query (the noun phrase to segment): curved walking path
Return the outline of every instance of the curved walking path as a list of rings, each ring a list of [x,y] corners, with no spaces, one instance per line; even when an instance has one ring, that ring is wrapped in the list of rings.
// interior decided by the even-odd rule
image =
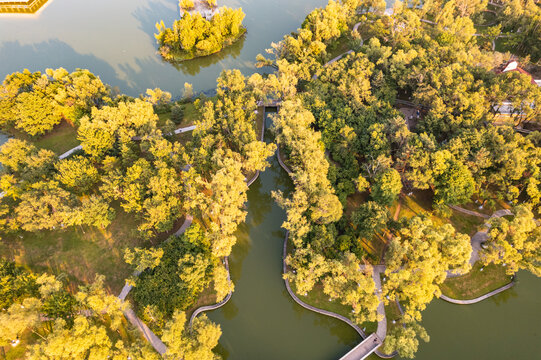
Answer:
[[[469,215],[477,217],[480,217],[485,219],[489,219],[491,217],[488,215],[484,214],[474,211],[465,209],[461,207],[453,205],[449,205],[449,208],[463,213]]]
[[[479,231],[471,237],[472,254],[469,262],[472,267],[476,262],[480,260],[479,252],[483,249],[481,248],[482,243],[486,242],[489,236],[488,231],[491,226],[489,223],[485,223],[486,230]],[[512,216],[513,214],[509,209],[505,209],[503,210],[499,210],[493,213],[491,216],[485,215],[482,217],[489,220],[493,218],[498,218],[504,216]]]
[[[323,65],[323,67],[325,67],[341,59],[345,56],[350,54],[354,52],[353,50],[349,50],[344,53],[334,58]],[[352,31],[354,32],[358,32],[358,29],[362,22],[359,22],[355,24]],[[316,80],[318,77],[317,73],[312,76],[312,80]],[[362,46],[364,43],[364,42],[361,36],[361,41],[360,45]]]
[[[228,295],[221,301],[213,305],[203,306],[195,310],[190,318],[190,326],[191,326],[195,318],[200,314],[204,312],[211,311],[215,310],[223,306],[231,299],[232,295],[232,291],[229,291]],[[258,103],[259,107],[258,112],[262,118],[262,127],[260,137],[260,141],[264,141],[265,125],[265,114],[266,106],[261,103]],[[229,283],[231,281],[229,268],[228,257],[224,257],[224,265],[227,271],[227,279]],[[247,187],[251,186],[258,178],[260,174],[260,171],[257,171],[253,177],[249,180],[247,180]],[[276,106],[274,105],[268,105],[271,106]]]
[[[229,292],[225,298],[221,301],[213,305],[211,305],[203,306],[195,310],[192,314],[189,322],[190,326],[191,326],[195,318],[200,314],[204,312],[215,310],[223,306],[231,299],[232,295],[232,291],[229,291]],[[228,257],[225,257],[223,262],[225,267],[227,271],[227,279],[229,283],[231,281],[230,277],[230,273],[228,261]]]
[[[464,305],[468,305],[477,303],[489,298],[502,292],[509,289],[514,286],[516,282],[513,280],[512,282],[506,285],[488,293],[479,297],[472,299],[466,300],[462,300],[454,299],[442,294],[440,297],[441,299],[454,304]]]
[[[153,333],[150,329],[142,320],[138,318],[136,314],[133,310],[129,308],[123,312],[126,318],[135,328],[139,330],[156,351],[162,355],[166,354],[167,348],[160,338]],[[191,215],[186,215],[186,218],[182,226],[177,231],[174,235],[177,236],[181,236],[192,223],[193,219]],[[132,290],[133,286],[126,283],[118,297],[123,303],[131,290]],[[141,271],[135,271],[133,275],[137,278],[141,273]],[[171,237],[164,242],[170,241]]]
[[[491,226],[488,222],[483,225],[486,229],[479,231],[471,237],[471,241],[472,251],[469,262],[472,267],[476,262],[480,260],[479,252],[482,252],[482,245],[489,237],[488,232]],[[477,303],[502,292],[516,285],[514,279],[512,282],[477,298],[465,300],[454,299],[443,294],[440,297],[441,299],[451,303],[465,305]],[[512,216],[513,214],[510,210],[506,209],[495,211],[490,217],[487,215],[476,213],[479,215],[472,215],[475,216],[480,216],[487,219],[498,218],[504,216]],[[453,209],[464,212],[468,214],[472,212],[454,205]],[[455,274],[449,271],[447,277],[456,277],[464,274]]]
[[[349,319],[341,315],[332,312],[317,308],[306,303],[301,300],[292,290],[288,280],[284,279],[285,286],[289,294],[297,304],[308,310],[318,313],[322,315],[329,316],[335,318],[344,322],[352,327],[364,339],[368,338],[367,337],[363,330]],[[289,235],[289,231],[286,231],[283,248],[283,274],[287,274],[287,266],[285,261],[287,254],[287,246]]]
[[[292,175],[293,173],[292,171],[285,163],[281,158],[280,151],[280,146],[277,142],[277,158],[280,165],[289,175]]]

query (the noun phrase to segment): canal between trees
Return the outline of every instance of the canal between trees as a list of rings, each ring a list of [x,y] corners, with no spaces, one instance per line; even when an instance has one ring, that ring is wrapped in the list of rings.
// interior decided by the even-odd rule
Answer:
[[[327,0],[219,0],[220,5],[243,8],[246,14],[245,24],[248,29],[246,38],[220,54],[187,62],[177,68],[161,61],[156,52],[154,23],[162,19],[169,25],[177,16],[177,0],[96,0],[91,2],[80,0],[54,0],[37,17],[23,16],[0,16],[0,77],[27,68],[33,71],[62,67],[71,71],[78,67],[87,68],[124,93],[135,96],[150,88],[159,87],[180,97],[184,82],[191,82],[198,91],[213,90],[216,78],[222,69],[237,68],[247,75],[257,71],[254,66],[255,56],[288,33],[299,27],[306,15],[314,8],[325,4]],[[291,191],[291,180],[273,157],[272,164],[251,187],[248,193],[248,220],[239,229],[238,240],[230,259],[231,275],[237,287],[230,302],[222,308],[209,314],[210,318],[220,324],[223,332],[218,351],[228,360],[245,359],[337,359],[360,341],[354,330],[339,321],[304,310],[287,295],[282,278],[282,249],[284,232],[281,226],[286,214],[274,202],[270,194],[273,190]],[[519,282],[514,288],[482,303],[468,306],[452,305],[439,300],[433,301],[423,313],[425,326],[431,337],[431,343],[421,345],[417,356],[419,360],[450,359],[472,360],[485,359],[498,360],[539,358],[541,339],[541,280],[522,271],[518,276]]]

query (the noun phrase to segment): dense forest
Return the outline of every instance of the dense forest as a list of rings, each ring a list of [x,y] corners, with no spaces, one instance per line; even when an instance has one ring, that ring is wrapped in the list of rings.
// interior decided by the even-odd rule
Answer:
[[[540,129],[541,123],[541,90],[528,75],[515,71],[502,73],[496,70],[509,55],[485,50],[486,36],[476,36],[476,23],[486,10],[487,1],[425,2],[420,10],[415,2],[396,3],[392,16],[382,16],[383,2],[379,11],[369,13],[379,2],[335,1],[311,13],[297,32],[287,36],[270,50],[271,57],[258,56],[259,65],[277,68],[273,91],[283,100],[273,127],[284,159],[291,169],[296,191],[288,197],[278,192],[275,197],[287,212],[286,228],[294,247],[286,260],[290,270],[286,275],[301,295],[314,291],[352,308],[352,318],[360,324],[375,320],[378,301],[374,294],[371,271],[364,265],[385,263],[386,267],[382,295],[388,302],[397,299],[404,309],[401,325],[391,328],[382,350],[389,354],[396,350],[402,357],[413,357],[420,339],[429,340],[420,324],[421,312],[431,300],[441,294],[440,286],[450,273],[463,274],[470,270],[471,239],[450,225],[454,205],[470,204],[474,199],[483,208],[513,207],[514,219],[493,219],[489,239],[481,256],[482,263],[506,264],[508,275],[524,268],[540,276],[540,231],[533,218],[539,214],[541,153],[538,130],[523,136],[516,128]],[[514,21],[497,21],[502,30],[520,33],[507,38],[504,44],[533,59],[538,58],[537,47],[518,46],[517,42],[539,42],[539,34],[521,27],[532,15],[539,19],[541,9],[530,1],[523,4],[511,2],[498,11],[498,19],[517,7],[521,9]],[[397,202],[420,194],[431,203],[432,211],[420,215],[400,217]],[[513,111],[503,117],[498,110],[505,101],[512,101]],[[353,50],[333,62],[325,63],[348,48]],[[379,242],[385,250],[377,254],[371,247]],[[364,271],[347,272],[351,265]]]
[[[524,269],[541,277],[541,231],[537,219],[541,213],[541,89],[525,69],[539,74],[541,8],[533,1],[501,1],[492,6],[487,0],[442,0],[397,2],[391,14],[384,14],[384,0],[340,0],[309,13],[301,27],[257,57],[257,66],[274,72],[246,77],[237,70],[222,71],[213,97],[194,96],[191,84],[185,84],[184,97],[177,101],[157,87],[135,98],[119,94],[87,70],[47,69],[45,73],[25,71],[8,75],[0,87],[0,128],[13,136],[0,149],[0,225],[1,245],[10,255],[0,261],[0,347],[24,341],[27,359],[112,358],[155,359],[159,356],[129,328],[122,314],[133,310],[167,346],[166,358],[219,359],[212,350],[218,343],[222,329],[203,315],[189,321],[195,307],[220,302],[235,288],[224,265],[236,242],[236,228],[245,221],[248,181],[269,166],[267,159],[277,151],[290,169],[295,190],[288,194],[273,192],[273,197],[288,214],[283,227],[290,233],[286,277],[300,297],[314,296],[344,306],[353,322],[366,327],[381,320],[378,303],[404,308],[397,325],[389,327],[382,352],[413,358],[421,340],[430,338],[420,323],[427,304],[442,294],[447,278],[472,271],[470,238],[481,224],[465,221],[456,208],[472,212],[509,211],[511,215],[489,219],[488,239],[479,253],[480,266],[497,266],[506,277]],[[183,17],[168,30],[161,22],[157,37],[164,59],[186,59],[214,53],[243,34],[241,10],[221,9],[210,20],[189,12],[194,3],[182,0]],[[100,249],[90,271],[84,252],[73,262],[61,267],[22,258],[25,267],[13,263],[21,249],[30,254],[34,245],[55,256],[76,243],[114,244]],[[279,100],[279,112],[272,118],[276,145],[260,141],[263,120],[261,102]],[[71,131],[64,135],[81,146],[67,155],[47,146],[46,139],[57,136],[65,123]],[[106,279],[93,271],[109,258],[120,259]],[[125,302],[109,294],[125,282],[134,288]],[[175,133],[180,125],[195,125],[192,134]],[[514,59],[523,71],[503,71]],[[184,233],[176,233],[189,218],[193,223]],[[374,276],[380,276],[383,283],[378,297]],[[108,278],[122,268],[120,279]]]
[[[185,327],[185,311],[194,305],[202,291],[212,285],[211,291],[219,302],[233,288],[221,259],[229,254],[236,240],[234,233],[238,224],[244,220],[247,184],[243,180],[268,166],[266,160],[276,147],[260,142],[256,133],[256,104],[262,93],[253,89],[263,81],[258,74],[246,80],[238,71],[226,71],[218,80],[217,96],[211,100],[203,97],[195,101],[199,117],[192,140],[183,146],[171,131],[175,127],[170,119],[160,125],[157,113],[169,108],[171,117],[182,117],[184,104],[171,104],[171,95],[158,89],[151,90],[137,99],[121,96],[112,96],[110,90],[90,74],[86,77],[101,85],[97,104],[104,102],[103,106],[79,107],[74,104],[87,104],[89,95],[67,81],[56,88],[59,93],[74,93],[69,114],[82,114],[74,119],[81,150],[61,161],[53,151],[36,147],[31,141],[12,138],[0,148],[0,162],[4,166],[0,181],[3,192],[1,229],[7,239],[45,231],[64,232],[74,227],[106,230],[118,215],[131,214],[140,246],[126,249],[124,257],[138,272],[146,270],[139,279],[127,279],[135,285],[134,297],[139,314],[159,334],[168,339],[171,356],[199,359],[204,348],[212,358],[210,350],[218,342],[177,345],[184,339],[168,333]],[[50,78],[26,72],[9,75],[2,85],[2,93],[13,94],[3,99],[4,109],[2,116],[5,126],[19,126],[18,120],[11,120],[12,110],[24,93],[32,94],[46,86]],[[195,224],[181,237],[173,237],[159,246],[148,247],[174,230],[187,213],[193,216]],[[195,327],[203,333],[220,331],[204,317],[199,318],[185,338],[193,336]],[[52,335],[44,338],[41,346],[47,346],[53,338],[71,335],[64,327],[49,329]],[[39,328],[52,325],[53,318],[31,325]],[[12,330],[0,334],[3,341],[13,340]],[[8,326],[18,315],[4,317],[3,326]],[[18,289],[5,288],[6,292],[20,293]],[[59,113],[59,119],[67,120],[63,113]],[[60,69],[49,73],[65,73]],[[187,96],[192,91],[187,85]]]

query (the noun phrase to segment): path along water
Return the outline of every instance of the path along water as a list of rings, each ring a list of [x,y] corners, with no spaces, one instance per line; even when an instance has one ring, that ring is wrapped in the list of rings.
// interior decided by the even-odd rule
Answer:
[[[84,0],[55,0],[36,18],[0,17],[0,78],[26,67],[33,71],[63,66],[70,70],[80,67],[88,68],[108,83],[131,95],[137,95],[149,88],[160,87],[178,96],[185,81],[193,83],[196,90],[212,89],[220,70],[227,68],[240,68],[246,75],[256,71],[252,64],[256,55],[286,34],[300,26],[305,15],[314,8],[326,4],[326,0],[271,1],[261,0],[218,0],[221,5],[242,6],[247,15],[245,21],[248,31],[246,38],[221,54],[183,64],[177,69],[161,61],[155,53],[154,23],[162,19],[169,24],[176,16],[177,0],[95,0],[91,8]],[[275,189],[291,190],[291,181],[273,157],[272,168],[266,170],[248,191],[248,222],[239,229],[239,240],[230,259],[231,274],[236,285],[232,300],[222,308],[208,315],[220,324],[224,333],[221,339],[220,352],[230,359],[338,359],[359,342],[360,338],[354,330],[339,321],[304,310],[291,299],[285,289],[281,275],[283,238],[285,233],[280,227],[286,215],[274,203],[269,193]],[[417,360],[447,359],[478,360],[538,359],[541,340],[541,280],[522,272],[514,288],[476,305],[460,306],[434,300],[424,313],[424,323],[431,336],[430,344],[421,344]]]
[[[275,203],[270,194],[274,190],[291,191],[292,185],[291,180],[278,164],[276,157],[271,157],[272,166],[262,173],[257,181],[249,187],[247,208],[248,216],[245,225],[241,226],[237,234],[238,240],[229,259],[231,275],[236,287],[231,300],[223,307],[213,312],[208,313],[209,317],[221,325],[223,333],[220,343],[220,351],[228,360],[239,359],[322,359],[338,359],[359,342],[360,336],[350,327],[337,320],[320,315],[304,309],[294,302],[286,291],[282,277],[282,249],[285,232],[281,227],[286,215]],[[265,140],[272,141],[268,131]]]

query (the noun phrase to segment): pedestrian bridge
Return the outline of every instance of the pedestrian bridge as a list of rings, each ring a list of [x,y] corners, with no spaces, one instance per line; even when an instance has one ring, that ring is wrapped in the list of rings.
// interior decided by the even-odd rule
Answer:
[[[366,358],[373,353],[382,345],[382,341],[376,333],[373,333],[364,340],[354,348],[342,357],[341,356],[340,360],[362,360]]]

